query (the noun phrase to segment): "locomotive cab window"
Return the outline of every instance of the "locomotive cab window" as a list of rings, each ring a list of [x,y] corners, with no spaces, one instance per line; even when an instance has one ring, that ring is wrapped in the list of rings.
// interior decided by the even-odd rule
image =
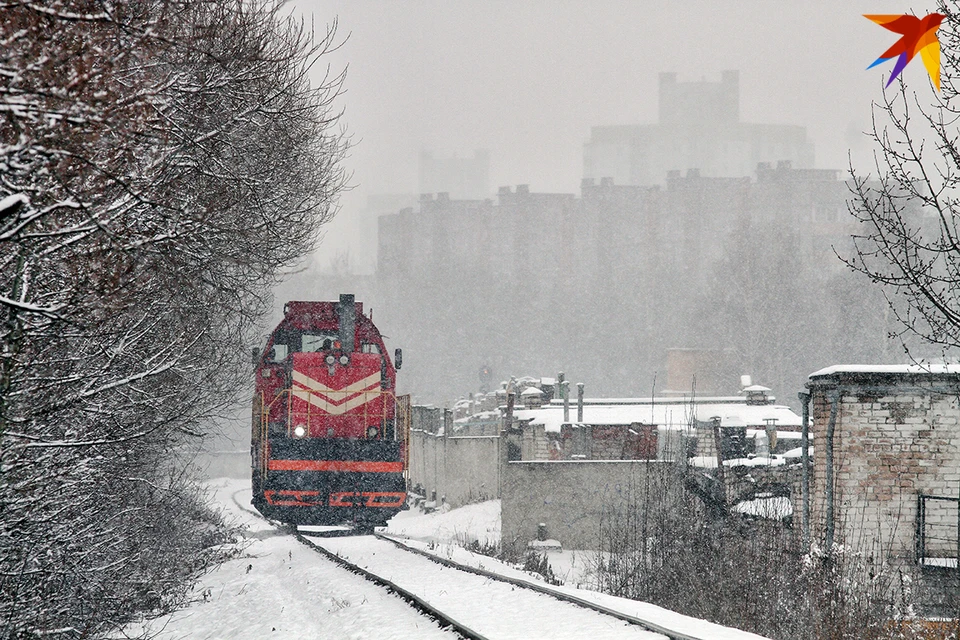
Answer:
[[[305,353],[328,351],[332,349],[337,338],[337,335],[333,333],[315,333],[311,334],[305,333],[302,336],[302,346],[301,351]]]
[[[285,344],[274,344],[267,355],[267,360],[270,362],[279,362],[285,359],[288,354],[288,346]]]
[[[371,354],[379,354],[380,352],[378,345],[371,343],[362,343],[361,348],[362,353]]]

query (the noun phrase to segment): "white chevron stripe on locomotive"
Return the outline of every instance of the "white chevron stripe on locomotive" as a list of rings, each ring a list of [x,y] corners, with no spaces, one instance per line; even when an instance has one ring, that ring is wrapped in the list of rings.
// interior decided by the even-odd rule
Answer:
[[[295,370],[293,373],[293,382],[297,383],[304,387],[313,391],[326,392],[346,393],[362,391],[367,389],[374,384],[379,384],[381,379],[381,373],[377,372],[367,377],[340,389],[331,388],[301,372]]]
[[[332,415],[340,415],[379,397],[380,391],[372,391],[380,385],[380,373],[373,374],[342,389],[333,389],[299,372],[293,371],[294,383],[304,388],[291,390],[294,397],[307,402]],[[335,400],[325,393],[342,395],[339,400]]]
[[[309,403],[330,415],[341,415],[349,411],[370,401],[377,399],[381,395],[379,391],[373,392],[361,392],[342,404],[338,405],[332,403],[318,394],[303,390],[293,390],[293,396]]]

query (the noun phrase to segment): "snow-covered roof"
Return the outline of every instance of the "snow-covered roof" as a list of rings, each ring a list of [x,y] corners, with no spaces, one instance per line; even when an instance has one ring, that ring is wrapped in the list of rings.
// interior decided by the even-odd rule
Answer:
[[[543,392],[539,389],[535,387],[527,387],[522,391],[520,395],[529,397],[532,396],[542,396]]]
[[[776,456],[770,457],[761,456],[750,458],[741,458],[727,459],[723,461],[724,467],[771,467],[784,466],[786,462],[785,458],[781,456]],[[717,468],[717,459],[715,455],[708,455],[706,456],[696,456],[688,458],[687,462],[692,466],[702,468]]]
[[[833,365],[809,374],[809,378],[831,375],[839,373],[890,374],[960,374],[960,365],[956,364],[949,365],[945,364],[915,364],[881,365],[849,364],[847,365]]]
[[[571,404],[569,422],[581,422],[586,424],[625,425],[636,423],[661,426],[685,427],[694,419],[704,421],[720,416],[722,426],[730,427],[763,426],[770,420],[775,420],[778,427],[801,427],[801,418],[788,407],[781,405],[747,405],[745,399],[740,396],[735,403],[699,403],[693,404],[689,402],[661,403],[647,401],[634,404],[601,405],[599,400],[584,403],[583,420],[576,420],[576,406]],[[538,409],[520,409],[514,413],[519,420],[531,420],[533,424],[543,424],[547,432],[559,432],[564,421],[562,404],[551,404]]]
[[[741,391],[746,392],[768,392],[772,390],[767,387],[760,385],[754,385],[746,387]]]

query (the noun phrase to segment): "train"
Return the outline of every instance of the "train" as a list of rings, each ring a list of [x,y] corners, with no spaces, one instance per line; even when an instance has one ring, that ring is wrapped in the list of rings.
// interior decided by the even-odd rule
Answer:
[[[353,294],[341,294],[338,302],[291,301],[284,306],[284,317],[270,335],[263,350],[254,349],[255,386],[251,441],[253,506],[266,517],[290,525],[349,525],[365,531],[384,524],[406,505],[406,485],[409,396],[396,396],[396,375],[402,364],[402,351],[397,349],[391,362],[381,334]]]

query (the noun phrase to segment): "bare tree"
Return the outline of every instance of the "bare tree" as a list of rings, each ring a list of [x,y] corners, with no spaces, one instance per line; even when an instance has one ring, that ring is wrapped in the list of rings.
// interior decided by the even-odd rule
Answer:
[[[951,4],[939,1],[939,11],[946,16],[938,32],[941,45],[941,93],[934,92],[932,84],[920,90],[909,89],[902,78],[883,94],[882,100],[875,105],[871,137],[875,146],[876,176],[852,172],[850,210],[862,224],[863,232],[855,236],[855,252],[844,258],[848,265],[880,285],[901,328],[899,335],[907,344],[910,337],[919,337],[922,342],[946,350],[960,345],[960,201],[957,194],[960,187],[960,102],[958,96],[960,73],[960,34],[957,29],[959,14]]]
[[[184,439],[201,433],[206,420],[236,400],[244,373],[246,336],[267,305],[276,270],[302,257],[314,244],[320,226],[333,215],[345,143],[333,106],[343,76],[334,74],[312,88],[307,74],[336,43],[333,28],[316,40],[303,24],[284,18],[272,1],[155,0],[51,0],[45,3],[0,4],[0,242],[0,594],[0,638],[37,634],[69,637],[102,632],[138,610],[169,604],[203,560],[212,517],[199,504],[195,486],[173,454]]]

